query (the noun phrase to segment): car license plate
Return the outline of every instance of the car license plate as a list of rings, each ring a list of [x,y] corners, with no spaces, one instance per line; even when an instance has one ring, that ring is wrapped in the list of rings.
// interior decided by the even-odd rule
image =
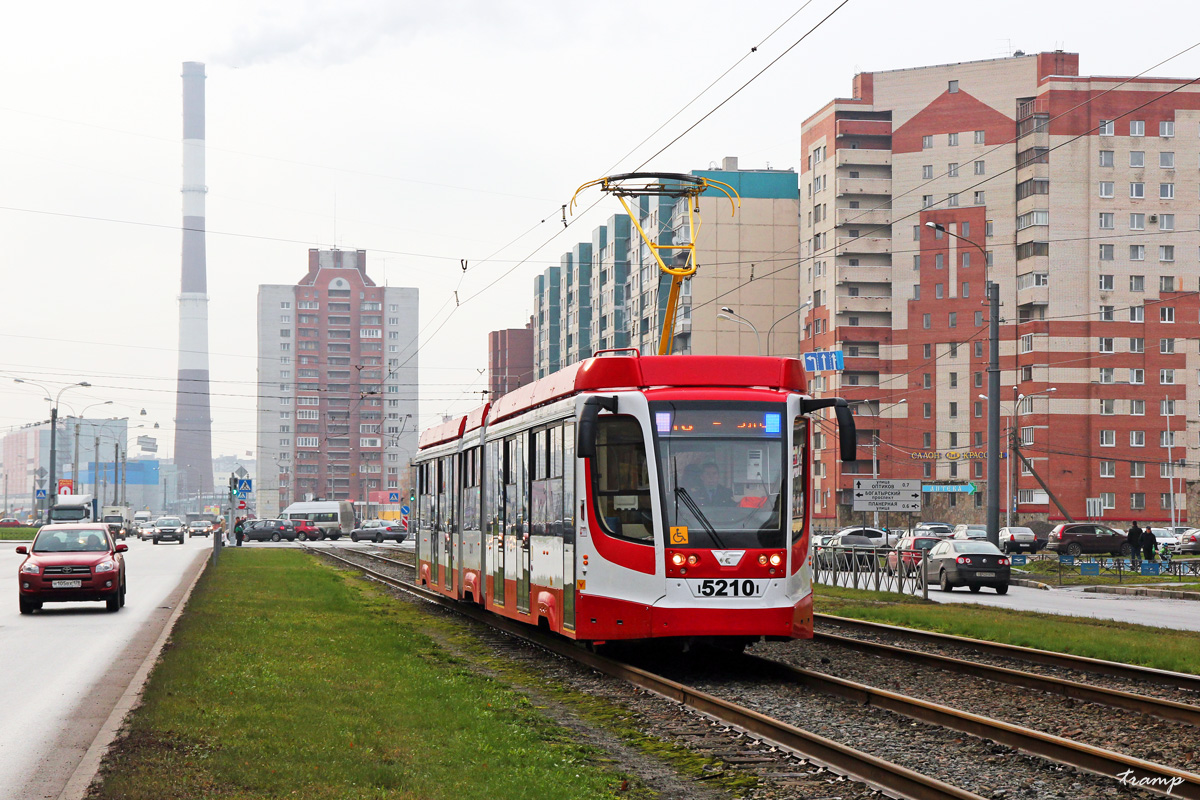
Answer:
[[[764,594],[767,582],[762,580],[742,579],[701,579],[687,581],[693,596],[711,598],[760,597]]]
[[[52,580],[52,588],[81,588],[82,583],[81,580]]]
[[[996,572],[977,572],[976,575],[978,577],[983,577],[987,578],[996,577]]]

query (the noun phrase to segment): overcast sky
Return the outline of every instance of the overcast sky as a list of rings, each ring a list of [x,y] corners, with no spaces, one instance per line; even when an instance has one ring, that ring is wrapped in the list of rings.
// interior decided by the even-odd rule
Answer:
[[[9,3],[0,19],[0,269],[3,275],[0,360],[0,429],[48,417],[42,391],[11,382],[16,376],[57,388],[83,379],[95,385],[65,392],[63,414],[111,399],[112,407],[92,409],[159,425],[160,456],[172,453],[180,269],[181,61],[207,64],[207,240],[214,455],[254,451],[256,294],[259,283],[295,283],[305,272],[308,247],[365,249],[375,282],[421,289],[421,426],[477,404],[485,379],[487,330],[522,326],[532,309],[532,279],[620,207],[610,199],[564,231],[559,208],[587,179],[638,168],[688,172],[736,154],[743,168],[797,167],[801,121],[834,96],[848,96],[854,73],[1057,49],[1080,52],[1082,74],[1133,75],[1196,42],[1194,4],[1170,0],[1148,7],[1143,19],[1125,3],[1052,1],[1011,13],[991,4],[852,0],[733,99],[659,154],[655,154],[762,70],[840,5],[841,0],[600,2],[470,0],[415,3],[395,0]],[[1200,74],[1200,47],[1153,72],[1189,78]],[[725,77],[654,136],[655,131],[730,68]]]

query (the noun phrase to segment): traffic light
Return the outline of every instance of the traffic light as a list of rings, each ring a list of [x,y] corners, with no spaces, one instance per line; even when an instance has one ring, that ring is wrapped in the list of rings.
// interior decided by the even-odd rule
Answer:
[[[410,488],[410,503],[415,503],[415,488]]]

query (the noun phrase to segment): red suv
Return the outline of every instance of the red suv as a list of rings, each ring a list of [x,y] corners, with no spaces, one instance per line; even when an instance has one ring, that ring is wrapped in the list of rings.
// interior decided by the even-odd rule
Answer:
[[[125,604],[126,584],[126,571],[123,553],[127,552],[128,545],[114,543],[107,526],[102,523],[74,523],[42,526],[29,549],[22,545],[16,548],[17,553],[26,556],[18,571],[20,614],[30,614],[47,602],[105,601],[109,612],[116,612]]]

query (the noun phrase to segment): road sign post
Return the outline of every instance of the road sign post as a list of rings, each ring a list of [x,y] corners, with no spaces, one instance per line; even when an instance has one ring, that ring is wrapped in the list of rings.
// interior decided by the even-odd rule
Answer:
[[[871,479],[854,480],[852,511],[883,511],[920,512],[922,508],[920,480]]]

